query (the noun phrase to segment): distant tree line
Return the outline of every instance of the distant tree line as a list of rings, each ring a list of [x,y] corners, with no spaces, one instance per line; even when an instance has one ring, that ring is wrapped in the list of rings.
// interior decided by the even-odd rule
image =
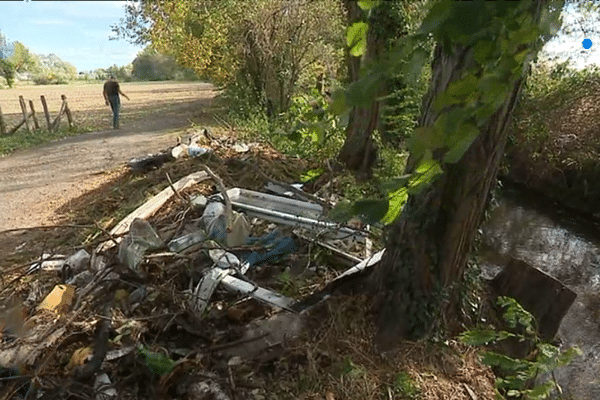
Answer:
[[[199,79],[194,70],[180,66],[173,57],[159,52],[150,46],[138,53],[131,64],[120,66],[114,65],[108,68],[102,68],[84,73],[80,73],[80,78],[85,79],[97,79],[102,80],[106,79],[110,76],[114,76],[117,80],[126,82],[135,81],[153,81],[176,80],[195,80]]]
[[[101,68],[91,71],[77,73],[76,67],[69,63],[62,60],[55,54],[43,55],[33,54],[21,41],[9,42],[5,36],[0,31],[0,77],[3,77],[9,87],[12,87],[15,80],[28,80],[40,85],[51,84],[65,84],[73,80],[104,80],[111,76],[115,76],[118,80],[127,82],[132,81],[191,80],[199,79],[192,69],[182,67],[176,63],[173,57],[159,52],[149,46],[139,53],[131,64],[120,66],[114,65],[107,68]]]

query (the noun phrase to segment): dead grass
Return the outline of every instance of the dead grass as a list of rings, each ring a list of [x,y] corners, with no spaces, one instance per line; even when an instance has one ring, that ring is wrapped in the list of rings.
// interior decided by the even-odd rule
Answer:
[[[277,372],[273,380],[281,398],[294,398],[306,400],[327,399],[367,400],[376,399],[468,400],[472,400],[467,387],[476,393],[478,399],[494,400],[494,376],[490,369],[478,363],[476,351],[454,341],[436,344],[429,342],[403,342],[394,353],[384,358],[374,351],[372,341],[376,330],[375,319],[376,313],[368,296],[356,297],[340,297],[333,299],[311,312],[311,329],[305,338],[296,342],[289,355],[275,366]]]

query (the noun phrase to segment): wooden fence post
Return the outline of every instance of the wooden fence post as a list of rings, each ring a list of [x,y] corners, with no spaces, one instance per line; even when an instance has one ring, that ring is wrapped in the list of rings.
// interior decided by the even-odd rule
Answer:
[[[4,119],[1,108],[0,106],[0,135],[5,135],[6,133],[6,127]]]
[[[26,119],[22,119],[19,123],[8,132],[8,135],[12,135],[25,123]]]
[[[59,112],[57,117],[53,123],[52,126],[53,129],[57,129],[60,123],[61,117],[64,113],[65,112],[65,108],[66,102],[63,101]]]
[[[28,131],[31,132],[31,129],[29,123],[27,114],[27,110],[26,106],[25,101],[22,95],[20,96],[19,97],[19,101],[21,108],[24,120],[26,126]]]
[[[61,98],[63,101],[64,106],[64,110],[67,116],[69,127],[72,128],[73,126],[73,121],[72,116],[70,110],[68,106],[67,99],[66,95],[62,94],[61,97]]]
[[[32,100],[29,100],[29,104],[31,109],[31,114],[34,124],[35,129],[37,130],[41,129],[40,128],[37,118],[35,114],[34,104]]]
[[[50,120],[50,116],[47,105],[46,100],[44,95],[41,95],[40,97],[42,104],[46,120],[47,121],[48,131],[52,131],[51,121]]]

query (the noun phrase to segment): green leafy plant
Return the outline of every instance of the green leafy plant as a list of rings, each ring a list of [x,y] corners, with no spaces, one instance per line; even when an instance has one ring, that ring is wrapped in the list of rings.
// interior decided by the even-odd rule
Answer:
[[[536,322],[532,314],[527,311],[514,299],[507,297],[499,297],[496,303],[504,309],[503,317],[510,330],[499,330],[491,327],[469,330],[460,335],[460,340],[466,344],[476,346],[487,346],[500,343],[508,339],[516,339],[520,342],[530,341],[535,346],[528,357],[521,359],[508,356],[495,351],[488,350],[483,352],[481,360],[483,364],[497,368],[502,375],[497,378],[496,385],[500,398],[519,398],[531,400],[548,399],[558,384],[554,381],[548,379],[531,388],[531,384],[539,375],[548,374],[560,367],[568,365],[575,357],[582,354],[578,347],[573,347],[563,351],[553,344],[543,342],[535,330]]]
[[[165,355],[159,353],[155,353],[150,351],[143,346],[138,349],[139,354],[141,354],[144,358],[146,365],[154,374],[160,375],[164,375],[170,373],[173,369],[175,365],[175,361]]]
[[[395,377],[393,385],[393,389],[396,394],[400,395],[404,399],[414,400],[419,399],[421,392],[418,384],[411,377],[408,373],[404,372],[399,372]]]

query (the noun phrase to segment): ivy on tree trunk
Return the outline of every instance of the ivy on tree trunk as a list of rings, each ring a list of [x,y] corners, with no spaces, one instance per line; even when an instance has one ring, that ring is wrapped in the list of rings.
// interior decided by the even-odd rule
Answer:
[[[513,73],[505,83],[508,90],[501,105],[479,128],[480,133],[457,163],[443,163],[443,151],[434,151],[433,156],[442,166],[443,174],[419,193],[409,196],[401,215],[391,226],[387,233],[386,249],[381,264],[372,276],[381,302],[379,328],[375,343],[380,351],[390,350],[398,343],[400,338],[419,339],[431,333],[436,328],[443,327],[454,330],[459,322],[459,291],[465,271],[468,257],[492,187],[495,182],[507,138],[507,130],[527,73]],[[467,72],[478,69],[473,53],[474,46],[441,41],[436,48],[432,65],[432,77],[430,89],[424,99],[419,126],[430,127],[447,108],[440,110],[433,105],[439,94],[444,93],[450,84],[463,78]],[[536,0],[531,7],[533,22],[538,21],[543,0]],[[410,158],[407,168],[407,173],[412,173],[418,160]],[[523,47],[537,50],[532,41]]]

